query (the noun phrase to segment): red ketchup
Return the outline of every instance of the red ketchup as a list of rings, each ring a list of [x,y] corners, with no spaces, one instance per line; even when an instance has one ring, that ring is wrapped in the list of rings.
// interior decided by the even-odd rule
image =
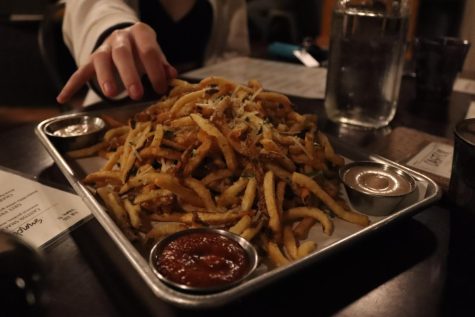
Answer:
[[[245,250],[235,241],[229,238],[213,232],[195,232],[190,234],[181,236],[167,244],[164,248],[161,254],[154,255],[153,264],[158,271],[166,278],[173,282],[186,285],[192,287],[197,287],[208,288],[217,287],[231,283],[239,279],[249,271],[250,267],[249,259]]]

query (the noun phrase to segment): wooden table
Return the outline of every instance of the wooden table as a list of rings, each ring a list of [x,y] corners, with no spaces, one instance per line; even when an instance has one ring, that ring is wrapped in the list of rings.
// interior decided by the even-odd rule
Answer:
[[[455,207],[443,200],[423,210],[412,218],[401,221],[358,242],[352,247],[332,255],[298,273],[253,293],[248,296],[222,308],[210,311],[188,311],[175,308],[156,300],[121,256],[118,250],[94,218],[44,250],[49,268],[45,290],[45,308],[47,316],[283,316],[287,315],[294,316],[441,316],[445,314],[475,315],[475,308],[471,301],[463,301],[475,294],[474,273],[468,269],[458,260],[454,262],[453,250],[462,250],[471,242],[467,240],[457,241],[461,248],[454,248],[450,242],[454,230],[451,226],[451,213],[456,212]],[[64,188],[68,187],[66,180],[34,135],[34,125],[27,125],[2,134],[2,150],[0,156],[0,165],[19,171]],[[401,103],[397,116],[392,125],[419,129],[451,139],[451,129],[456,121],[462,118],[471,99],[469,95],[455,93],[450,106],[448,120],[425,119],[411,110],[415,104],[412,79],[406,77],[401,93]],[[395,130],[388,129],[377,133],[348,133],[339,137],[360,146],[363,150],[371,150]],[[329,133],[338,133],[326,122],[321,101],[296,100],[297,107],[320,114],[321,125]],[[474,259],[473,251],[463,255]]]

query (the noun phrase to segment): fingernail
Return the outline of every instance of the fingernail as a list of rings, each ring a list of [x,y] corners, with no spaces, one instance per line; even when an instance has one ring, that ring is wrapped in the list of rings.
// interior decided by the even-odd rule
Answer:
[[[64,98],[62,94],[60,94],[56,97],[56,101],[61,104],[64,103]]]
[[[140,89],[137,84],[133,84],[128,87],[129,96],[133,99],[136,98],[139,98],[141,93]]]
[[[167,71],[169,77],[173,78],[177,77],[177,73],[178,73],[176,69],[176,68],[171,65],[167,64],[169,65],[166,65]]]
[[[114,92],[113,93],[113,88],[111,83],[107,81],[103,83],[102,87],[104,94],[108,96],[112,96]]]

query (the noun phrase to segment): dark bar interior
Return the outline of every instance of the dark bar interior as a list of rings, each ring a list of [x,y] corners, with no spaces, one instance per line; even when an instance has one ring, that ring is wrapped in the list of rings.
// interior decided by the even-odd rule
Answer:
[[[475,276],[475,175],[473,161],[475,152],[475,86],[475,0],[238,0],[222,1],[20,0],[0,2],[0,140],[0,294],[0,316],[284,316],[474,316]],[[159,282],[158,287],[149,281],[148,257],[136,258],[167,234],[152,226],[170,221],[175,228],[218,227],[246,237],[244,226],[257,232],[248,239],[258,248],[259,266],[243,283],[205,295]],[[374,161],[390,165],[416,178],[416,193],[396,207],[397,212],[384,214],[357,212],[337,172],[349,161]],[[14,193],[27,188],[17,179],[69,193],[87,206],[86,215],[45,242],[16,239],[41,221],[13,213],[16,205],[7,203]],[[371,63],[383,58],[373,51],[367,56],[345,44],[361,33],[362,41],[373,35],[379,39],[400,27],[402,58],[377,80],[362,83],[365,77],[345,77],[352,65],[334,62],[339,58],[366,57]],[[66,149],[54,139],[69,128],[46,130],[59,117],[83,114],[106,121],[73,124],[118,129],[100,141]],[[394,103],[387,122],[358,126],[346,117],[364,117],[359,111],[344,107],[355,94],[337,94],[347,86],[363,88],[361,100],[372,103],[374,87]],[[313,239],[297,239],[297,219],[312,220]],[[381,12],[382,30],[363,24]],[[208,218],[238,215],[240,219],[217,224]],[[400,9],[405,13],[400,26],[387,17]],[[85,158],[71,156],[94,144],[98,147]],[[102,160],[101,175],[88,160],[99,156],[110,161]],[[154,171],[156,178],[136,181],[147,168]],[[369,189],[388,185],[380,174]],[[180,139],[191,125],[198,130]],[[343,15],[340,30],[336,21],[339,12]],[[342,113],[330,113],[330,102]],[[396,39],[389,49],[397,56]],[[238,77],[259,74],[264,79]],[[225,176],[212,180],[218,170]],[[11,220],[23,216],[17,226]],[[159,192],[154,200],[144,197]],[[159,110],[169,101],[168,111]],[[27,196],[14,203],[25,204]],[[325,227],[334,234],[324,236]],[[119,214],[129,223],[124,227]],[[239,98],[240,110],[233,106]]]

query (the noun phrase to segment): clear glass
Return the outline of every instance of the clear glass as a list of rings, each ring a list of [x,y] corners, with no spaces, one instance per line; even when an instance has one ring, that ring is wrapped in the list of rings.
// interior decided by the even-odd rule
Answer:
[[[380,128],[388,125],[395,116],[401,79],[403,71],[409,13],[408,12],[407,0],[354,1],[344,0],[338,0],[333,12],[330,39],[330,49],[326,88],[325,108],[329,119],[337,123],[349,124],[366,128]]]

